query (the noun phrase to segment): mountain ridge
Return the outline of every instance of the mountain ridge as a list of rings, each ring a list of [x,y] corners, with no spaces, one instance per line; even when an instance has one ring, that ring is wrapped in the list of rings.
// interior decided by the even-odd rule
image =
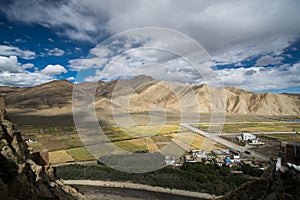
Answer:
[[[27,88],[0,86],[0,95],[4,97],[8,108],[22,109],[26,108],[43,110],[44,109],[70,107],[72,104],[72,95],[74,87],[81,97],[83,98],[89,95],[91,99],[95,98],[95,102],[96,108],[107,109],[111,109],[111,102],[115,106],[128,108],[131,111],[149,111],[153,105],[158,105],[167,110],[174,111],[182,111],[182,109],[188,112],[193,112],[210,113],[225,108],[227,114],[243,114],[266,115],[300,115],[300,99],[298,94],[275,94],[268,92],[253,93],[237,87],[229,86],[222,88],[216,88],[206,84],[198,85],[181,85],[163,81],[155,80],[151,77],[142,75],[129,79],[120,79],[107,82],[89,82],[74,84],[64,80],[58,80]],[[92,94],[96,94],[94,98]]]

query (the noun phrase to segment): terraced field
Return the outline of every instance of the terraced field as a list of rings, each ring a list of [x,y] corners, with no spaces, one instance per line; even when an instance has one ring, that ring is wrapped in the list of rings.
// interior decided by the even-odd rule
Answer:
[[[182,128],[177,124],[170,124],[161,126],[156,125],[146,126],[111,127],[106,127],[103,131],[113,144],[121,149],[111,152],[113,154],[119,154],[125,151],[132,152],[148,152],[153,153],[159,151],[166,154],[179,154],[192,148],[201,148],[207,150],[215,144],[210,145],[202,136],[189,132]],[[50,162],[54,164],[68,162],[93,160],[94,158],[86,149],[83,145],[76,131],[75,127],[48,127],[20,126],[19,130],[25,133],[24,137],[28,139],[33,139],[36,141],[29,143],[30,148],[31,146],[35,152],[43,150],[48,150],[49,152]],[[85,138],[87,141],[89,138]]]

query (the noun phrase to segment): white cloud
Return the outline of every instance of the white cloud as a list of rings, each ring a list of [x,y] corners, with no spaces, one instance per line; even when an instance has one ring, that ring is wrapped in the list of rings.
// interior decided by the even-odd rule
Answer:
[[[58,75],[62,73],[67,73],[67,71],[63,66],[56,64],[58,65],[48,65],[43,69],[41,71],[42,74],[51,75]]]
[[[34,59],[35,57],[35,52],[34,52],[27,50],[23,50],[17,47],[2,45],[0,45],[0,55],[5,56],[16,56],[20,57],[24,59]]]
[[[194,83],[198,84],[204,81],[208,83],[216,80],[217,71],[211,70],[212,62],[208,61],[208,57],[205,51],[184,36],[177,33],[170,33],[168,29],[167,31],[149,29],[145,31],[149,34],[142,39],[134,37],[140,32],[132,32],[122,34],[117,37],[112,38],[112,42],[108,42],[108,45],[98,46],[90,50],[90,55],[85,59],[76,59],[70,61],[70,68],[76,71],[80,71],[81,76],[85,76],[85,81],[98,81],[99,79],[112,80],[122,77],[132,77],[140,75],[149,75],[156,79],[174,82],[183,84],[188,83]],[[168,44],[162,43],[166,38],[172,43]],[[177,40],[177,43],[172,42],[172,40]],[[196,65],[194,66],[189,61]]]
[[[11,56],[7,57],[3,56],[0,56],[0,85],[3,86],[21,86],[19,87],[31,86],[41,84],[55,79],[54,75],[52,74],[47,74],[43,73],[40,71],[36,70],[35,72],[30,72],[26,70],[30,68],[35,68],[35,66],[31,63],[21,64],[18,62],[18,58],[15,56]]]
[[[50,38],[48,38],[49,43],[50,42],[54,42],[54,39]]]
[[[36,72],[30,72],[24,71],[22,72],[17,73],[11,72],[0,72],[0,85],[3,86],[12,86],[25,87],[37,85],[54,80],[54,79],[52,76],[46,75]]]
[[[75,80],[75,77],[68,77],[66,80],[72,81],[70,80]]]
[[[96,57],[92,58],[82,58],[70,60],[69,63],[72,70],[77,71],[92,68],[98,68],[102,67],[102,65],[109,61],[108,60],[107,58],[103,58]]]
[[[18,62],[18,60],[16,56],[11,56],[7,57],[3,56],[0,56],[0,71],[2,72],[6,71],[7,72],[17,72],[21,70],[22,70],[22,68]]]
[[[271,65],[280,64],[283,59],[284,61],[284,57],[280,56],[275,57],[269,56],[264,56],[260,58],[256,61],[256,66],[264,66]]]
[[[22,69],[30,69],[35,67],[34,64],[30,63],[27,63],[22,65]]]
[[[270,88],[289,86],[293,83],[297,84],[294,80],[299,71],[299,67],[281,65],[283,50],[300,37],[300,26],[296,26],[300,20],[300,1],[290,0],[264,0],[242,1],[238,0],[220,1],[203,1],[193,0],[189,1],[169,0],[127,0],[125,5],[122,1],[91,0],[33,1],[29,0],[17,1],[13,0],[3,4],[0,8],[11,20],[16,20],[28,23],[36,23],[57,30],[57,34],[66,36],[72,39],[84,41],[97,42],[97,38],[107,34],[114,34],[128,29],[149,26],[169,28],[182,32],[193,38],[202,45],[212,55],[212,60],[220,64],[230,64],[235,63],[239,66],[242,61],[254,56],[269,55],[260,58],[252,68],[226,69],[220,70],[220,75],[224,80],[225,84],[230,84],[244,87],[245,89]],[[166,72],[171,73],[175,72],[192,81],[201,81],[196,71],[167,54],[154,54],[149,51],[140,51],[132,54],[132,60],[121,59],[115,65],[124,66],[127,61],[133,66],[142,60],[149,62],[156,62],[161,64],[172,65]],[[76,70],[92,68],[99,68],[111,62],[115,57],[110,55],[112,50],[107,47],[106,51],[95,48],[90,51],[97,57],[80,58],[69,61],[71,70]],[[184,55],[192,55],[193,49],[179,47],[186,46],[183,41],[165,37],[170,46],[163,47],[163,43],[155,46],[168,49],[178,46],[177,50]],[[139,71],[130,70],[127,62],[126,67],[112,68],[106,71],[107,78],[120,74],[135,74]],[[202,70],[203,76],[215,76],[216,72],[210,69],[210,64],[205,64]],[[149,73],[159,77],[163,74],[159,70],[168,68],[156,66],[156,70],[149,70],[153,67],[143,69]],[[275,69],[262,68],[269,64],[276,64]],[[120,52],[112,51],[115,55]],[[292,75],[292,69],[296,70]],[[128,49],[125,44],[124,49]]]
[[[50,56],[63,56],[65,53],[65,51],[61,49],[57,48],[52,48],[54,49],[44,49],[47,51],[47,55]]]
[[[259,67],[244,68],[232,69],[225,69],[218,71],[220,76],[225,84],[223,85],[238,86],[244,89],[252,91],[256,91],[274,89],[280,89],[300,86],[300,63],[289,65],[283,64],[285,65],[280,65],[276,67],[269,68]]]
[[[14,42],[20,43],[24,43],[28,41],[25,40],[20,38],[18,38],[14,40],[16,41]]]
[[[300,19],[300,14],[298,10],[300,2],[292,0],[268,0],[262,1],[258,0],[248,1],[231,0],[226,2],[220,1],[204,1],[192,0],[187,2],[178,0],[156,0],[152,1],[144,0],[128,0],[125,4],[120,1],[93,0],[85,1],[80,0],[60,1],[36,1],[24,0],[22,1],[12,1],[2,6],[2,10],[10,19],[22,21],[29,23],[37,23],[52,28],[60,28],[58,34],[66,35],[72,39],[94,41],[107,32],[112,34],[133,28],[150,26],[170,28],[184,33],[194,38],[204,46],[217,61],[222,62],[238,62],[242,59],[250,56],[275,52],[279,52],[290,44],[294,40],[299,37],[300,27],[296,25]],[[43,9],[47,6],[47,10]]]
[[[20,72],[24,70],[25,69],[29,69],[34,67],[35,66],[31,63],[29,63],[23,64],[23,65],[18,62],[18,58],[15,56],[10,56],[8,57],[4,56],[0,56],[0,72]]]

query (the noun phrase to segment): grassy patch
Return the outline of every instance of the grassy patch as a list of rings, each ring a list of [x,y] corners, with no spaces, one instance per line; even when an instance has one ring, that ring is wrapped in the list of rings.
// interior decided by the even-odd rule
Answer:
[[[112,127],[110,128],[106,128],[103,130],[105,135],[110,139],[110,141],[124,140],[127,139],[133,138],[133,137],[125,132],[120,128],[116,127]]]
[[[175,133],[182,131],[182,127],[177,124],[172,124],[168,125],[159,125],[135,126],[130,126],[122,127],[122,130],[133,137],[147,137],[157,135],[159,134],[160,135],[166,134]]]
[[[294,128],[296,131],[300,131],[300,123],[261,123],[257,122],[259,123],[249,123],[229,124],[224,124],[222,132],[225,133],[229,133],[248,132],[288,132],[293,130]],[[208,129],[209,125],[207,124],[199,124],[201,125],[196,125],[198,128],[206,131]]]
[[[80,147],[76,148],[68,149],[67,152],[75,161],[83,161],[96,159],[87,151],[88,150],[84,147]]]
[[[158,134],[165,134],[176,133],[182,131],[183,129],[180,125],[176,124],[172,124],[174,125],[164,125],[161,130],[160,130]]]
[[[144,151],[148,151],[147,147],[145,146],[147,145],[143,145],[139,146],[132,143],[128,141],[116,141],[118,142],[113,142],[115,145],[122,149],[126,151],[133,152]]]
[[[152,136],[151,139],[155,142],[159,149],[160,149],[169,144],[171,140],[171,137],[170,136],[156,135],[154,136]]]

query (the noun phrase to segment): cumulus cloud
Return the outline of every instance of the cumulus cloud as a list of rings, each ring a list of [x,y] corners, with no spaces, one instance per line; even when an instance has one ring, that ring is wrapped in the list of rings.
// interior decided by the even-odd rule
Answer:
[[[164,36],[164,40],[169,42],[167,47],[162,44],[156,44],[159,48],[168,49],[177,49],[182,55],[186,55],[194,61],[202,61],[201,75],[207,77],[214,77],[218,73],[226,85],[234,85],[253,90],[264,89],[272,89],[276,87],[288,87],[297,85],[297,77],[299,70],[298,64],[286,66],[282,64],[282,52],[300,37],[300,26],[295,25],[300,22],[300,1],[290,0],[267,0],[263,1],[257,0],[250,1],[230,0],[225,2],[221,1],[203,1],[193,0],[189,1],[169,0],[128,0],[125,5],[122,1],[94,0],[72,0],[50,1],[45,0],[37,1],[26,0],[20,1],[12,0],[2,4],[0,10],[11,20],[21,21],[27,23],[36,23],[55,30],[58,35],[63,35],[72,39],[96,43],[98,39],[108,35],[117,33],[128,29],[151,26],[169,28],[182,32],[193,38],[207,50],[211,56],[211,60],[220,65],[225,64],[235,64],[241,68],[236,69],[223,69],[218,72],[212,69],[208,60],[203,60],[198,53],[181,39]],[[146,72],[159,78],[164,73],[177,74],[182,78],[199,83],[203,81],[197,70],[193,69],[183,60],[166,53],[157,53],[149,51],[135,51],[130,54],[129,58],[125,57],[121,58],[110,68],[104,71],[104,75],[108,78],[117,77],[117,74],[135,75],[140,69],[131,70],[136,66],[146,62],[148,66],[143,68]],[[106,49],[94,48],[89,52],[95,56],[75,59],[69,62],[71,69],[76,71],[84,69],[95,69],[88,80],[96,80],[97,73],[96,69],[102,71],[104,66],[111,64],[113,60],[122,49],[126,50],[139,48],[133,45],[133,41],[123,41],[123,44],[116,44],[114,49],[107,47]],[[243,60],[261,56],[253,67],[245,68],[241,65]],[[148,41],[135,36],[137,45],[147,46]],[[271,68],[263,68],[269,65],[277,65]],[[6,56],[11,55],[23,56],[15,54],[1,54]],[[158,63],[155,67],[151,67],[154,63]]]
[[[29,72],[25,71],[17,73],[11,72],[6,72],[0,72],[0,85],[3,86],[12,86],[25,87],[37,85],[47,82],[48,82],[54,79],[52,76],[46,75],[36,72]]]
[[[49,49],[46,48],[45,50],[47,51],[47,55],[50,56],[63,56],[65,53],[65,51],[61,49],[57,48]]]
[[[218,71],[224,83],[224,85],[237,86],[241,87],[246,90],[255,91],[275,89],[280,89],[292,87],[300,87],[300,63],[295,63],[297,64],[289,65],[285,64],[270,68],[258,67],[245,68],[231,69],[224,69]]]
[[[0,56],[0,72],[20,72],[24,70],[25,69],[29,69],[34,67],[35,66],[31,63],[29,63],[23,64],[23,65],[18,62],[18,58],[15,56],[10,56],[8,57],[4,56]]]
[[[17,47],[10,46],[4,45],[0,45],[0,55],[5,56],[16,56],[20,57],[24,59],[34,59],[35,57],[35,52],[27,50],[23,50]]]
[[[22,68],[18,62],[18,60],[16,56],[11,56],[7,57],[3,56],[0,56],[0,71],[2,72],[6,71],[7,72],[17,72],[21,70]]]
[[[56,64],[58,65],[48,65],[43,69],[41,71],[42,74],[53,75],[58,75],[63,73],[67,73],[67,71],[63,66]]]
[[[84,40],[96,42],[95,38],[106,33],[114,34],[132,28],[151,26],[170,28],[184,33],[194,38],[204,46],[216,61],[226,63],[231,62],[238,62],[250,56],[275,52],[280,52],[292,42],[299,37],[300,27],[295,25],[300,21],[300,14],[298,10],[300,2],[292,0],[270,0],[262,1],[258,0],[248,1],[231,0],[226,2],[218,1],[201,1],[193,0],[188,2],[177,0],[172,1],[166,0],[156,0],[152,1],[144,0],[128,0],[125,4],[120,1],[95,0],[83,1],[79,0],[49,1],[31,1],[29,0],[19,1],[14,0],[3,4],[0,9],[11,19],[21,21],[28,23],[37,23],[47,27],[56,28],[58,34],[67,35],[70,39]]]
[[[90,50],[91,55],[84,59],[76,59],[70,61],[70,66],[73,70],[78,71],[82,70],[88,73],[83,73],[85,77],[84,81],[98,81],[101,79],[110,81],[122,77],[134,77],[142,74],[151,76],[156,79],[168,81],[183,84],[188,83],[199,84],[206,83],[216,86],[237,86],[247,90],[254,91],[276,89],[280,89],[300,86],[300,63],[287,65],[288,64],[280,64],[284,57],[278,56],[262,56],[254,66],[246,68],[241,66],[238,68],[227,68],[217,70],[212,63],[204,55],[201,60],[201,52],[198,51],[194,56],[192,53],[194,49],[191,52],[186,50],[184,43],[179,39],[177,44],[180,51],[185,53],[183,55],[179,54],[173,54],[173,51],[165,51],[162,47],[166,44],[161,44],[156,40],[152,40],[146,37],[142,40],[134,41],[130,38],[125,39],[122,37],[113,39],[114,43],[109,43],[110,45],[98,46]],[[188,61],[198,61],[198,65],[193,65]],[[264,67],[271,64],[276,65],[272,67]],[[144,48],[149,46],[157,48]],[[189,48],[192,44],[187,43]]]
[[[280,64],[283,59],[284,61],[284,57],[280,56],[275,57],[269,56],[264,56],[260,58],[256,61],[256,66],[266,66],[271,65]]]
[[[215,71],[211,68],[212,64],[209,60],[209,57],[204,49],[199,46],[195,41],[177,32],[164,29],[147,28],[147,29],[133,31],[120,34],[114,37],[102,44],[90,50],[90,54],[87,58],[75,59],[69,61],[70,69],[77,71],[86,76],[84,81],[95,81],[102,79],[110,81],[122,77],[131,77],[141,75],[149,75],[156,79],[180,83],[199,83],[206,79],[207,83],[209,78],[215,78]]]
[[[18,58],[15,56],[11,56],[7,57],[3,56],[0,56],[0,85],[3,86],[21,86],[19,87],[31,86],[41,84],[49,81],[55,79],[53,75],[41,73],[40,71],[29,72],[29,71],[25,70],[36,67],[31,63],[21,64],[18,62]]]
[[[31,63],[21,64],[18,62],[18,58],[15,56],[10,56],[8,57],[4,56],[0,56],[0,86],[17,86],[22,87],[38,85],[53,80],[55,80],[55,75],[58,75],[62,73],[66,73],[67,71],[65,68],[60,65],[47,65],[44,69],[40,71]],[[36,68],[35,69],[34,73],[27,70],[32,68]]]
[[[91,5],[96,2],[86,1],[46,1],[35,1],[25,0],[21,2],[17,1],[4,2],[0,8],[1,11],[3,12],[11,19],[25,22],[26,23],[36,23],[48,28],[57,28],[57,34],[62,35],[66,35],[72,39],[90,41],[94,40],[92,36],[98,35],[102,28],[106,20],[104,13],[103,14],[104,9],[99,7],[100,3],[96,3],[95,7]]]

